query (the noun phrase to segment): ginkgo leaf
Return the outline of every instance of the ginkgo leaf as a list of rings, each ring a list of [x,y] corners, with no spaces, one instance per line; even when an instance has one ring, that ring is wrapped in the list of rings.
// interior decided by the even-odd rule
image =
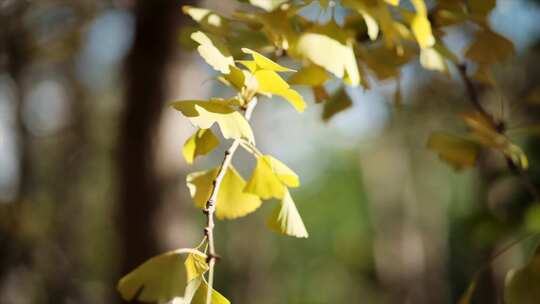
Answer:
[[[192,304],[205,304],[207,303],[206,299],[208,290],[208,284],[203,280],[200,285],[200,286],[195,294],[191,303]],[[230,304],[230,301],[221,294],[214,289],[212,289],[211,296],[211,303],[214,304]]]
[[[477,112],[463,114],[463,119],[472,132],[474,139],[479,143],[487,147],[495,149],[502,153],[507,157],[511,159],[513,163],[523,169],[528,169],[528,160],[525,154],[521,148],[510,141],[508,137],[497,130],[495,128],[483,115]]]
[[[287,186],[292,187],[299,187],[299,179],[297,175],[283,163],[269,155],[265,155],[257,157],[257,163],[251,177],[245,187],[243,191],[254,194],[264,199],[277,198],[282,199]]]
[[[234,168],[230,167],[224,176],[219,189],[216,204],[216,216],[220,219],[232,219],[244,216],[256,210],[261,204],[261,200],[255,195],[243,191],[246,183]],[[217,168],[212,170],[192,173],[187,176],[187,185],[196,206],[200,208],[205,208],[208,199],[209,199],[213,185],[213,181],[218,173]]]
[[[209,268],[208,264],[206,262],[206,258],[200,255],[194,254],[189,254],[186,259],[184,263],[185,268],[186,272],[187,282],[189,282],[203,275]]]
[[[336,114],[347,109],[353,105],[352,101],[346,91],[344,87],[339,88],[328,100],[324,105],[322,116],[323,120],[327,121],[333,117]]]
[[[223,75],[220,79],[221,80],[238,91],[241,91],[245,84],[246,77],[245,72],[235,66],[230,65],[232,66],[229,66],[230,72],[227,74]]]
[[[203,8],[195,7],[186,5],[182,7],[183,13],[188,15],[201,26],[202,29],[214,33],[220,33],[218,34],[226,33],[229,29],[229,21],[223,17],[210,10]]]
[[[465,52],[465,57],[469,59],[473,60],[482,65],[486,65],[504,61],[505,60],[514,54],[514,47],[512,42],[499,34],[487,29],[484,29],[476,32],[473,43],[469,46]]]
[[[454,169],[458,170],[469,167],[473,167],[476,163],[478,155],[480,149],[478,144],[471,140],[450,134],[441,132],[436,132],[430,135],[428,142],[428,148],[437,153],[440,159],[451,165]]]
[[[538,251],[526,266],[522,268],[509,271],[506,276],[505,282],[504,299],[506,304],[536,304],[540,298],[540,254]]]
[[[379,26],[376,20],[369,12],[369,11],[363,9],[359,11],[363,18],[365,22],[367,28],[367,32],[370,39],[372,40],[376,40],[378,36],[379,32]]]
[[[210,129],[198,129],[185,143],[182,151],[185,159],[187,163],[192,164],[196,156],[202,155],[206,155],[214,149],[219,145],[219,141]]]
[[[244,138],[251,142],[254,142],[254,136],[249,124],[243,116],[238,112],[227,105],[238,101],[230,100],[213,99],[209,101],[203,101],[195,100],[174,102],[172,106],[188,118],[193,125],[202,129],[208,129],[216,122],[225,138],[235,138],[233,139]]]
[[[385,0],[385,2],[394,6],[398,6],[400,1],[401,0]]]
[[[274,10],[275,9],[280,5],[288,1],[289,0],[249,0],[250,3],[255,6],[263,9],[269,12]]]
[[[285,188],[285,192],[280,204],[272,213],[268,221],[268,224],[270,228],[278,232],[283,234],[300,238],[308,238],[308,233],[303,222],[294,202],[291,197],[289,191]]]
[[[189,253],[195,254],[197,251],[190,249],[178,249],[154,257],[148,260],[118,281],[117,288],[123,298],[127,301],[137,300],[145,302],[165,302],[174,298],[184,296],[184,292],[186,287],[186,272],[182,255]],[[197,253],[204,258],[206,256],[201,252]]]
[[[330,79],[330,77],[326,71],[322,67],[315,65],[308,65],[297,72],[290,77],[287,82],[292,85],[301,85],[316,86],[320,86]]]
[[[287,100],[298,112],[303,112],[305,108],[305,103],[302,96],[297,92],[289,87],[289,84],[278,75],[275,71],[269,70],[258,70],[253,74],[258,83],[258,92],[262,93],[273,94],[280,96]]]
[[[224,74],[228,74],[230,70],[229,66],[234,66],[234,59],[224,44],[218,38],[200,31],[192,33],[191,38],[199,44],[197,48],[198,52],[205,61],[216,70]]]
[[[413,19],[411,23],[411,27],[412,31],[416,38],[420,47],[423,48],[427,48],[432,47],[435,43],[435,39],[432,32],[431,25],[426,15],[417,14]]]
[[[434,48],[430,47],[428,48],[422,48],[420,55],[420,61],[421,65],[427,69],[436,71],[444,73],[448,73],[448,67],[443,56]]]
[[[336,76],[347,80],[350,85],[355,86],[360,85],[360,76],[354,52],[352,46],[343,44],[337,40],[325,35],[316,33],[305,33],[300,37],[296,46],[296,51],[304,57],[308,59],[312,62],[324,68]]]
[[[253,59],[253,61],[259,69],[268,70],[279,72],[294,72],[295,70],[290,69],[286,67],[282,66],[259,53],[250,49],[246,48],[241,48],[244,53],[252,55]]]

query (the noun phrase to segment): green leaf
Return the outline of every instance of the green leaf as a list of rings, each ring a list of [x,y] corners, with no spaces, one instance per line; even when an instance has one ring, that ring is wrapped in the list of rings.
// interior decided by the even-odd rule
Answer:
[[[191,35],[191,38],[199,44],[197,49],[202,58],[211,66],[216,70],[224,74],[228,74],[230,70],[229,66],[234,66],[234,58],[230,54],[224,43],[220,41],[220,39],[212,35],[197,31]]]
[[[296,51],[303,56],[315,64],[323,67],[337,77],[345,79],[348,84],[355,86],[360,85],[360,76],[354,52],[351,44],[343,44],[339,41],[332,38],[326,35],[315,33],[305,33],[300,37],[296,46]]]
[[[243,179],[233,167],[230,166],[222,181],[218,194],[216,205],[216,216],[220,219],[232,219],[244,216],[256,210],[261,204],[261,200],[255,195],[243,191],[246,183]],[[196,206],[200,208],[205,208],[208,199],[209,199],[213,185],[213,181],[217,175],[218,168],[212,170],[192,173],[187,176],[187,185]]]
[[[277,198],[282,199],[287,186],[292,187],[299,187],[299,179],[297,175],[283,163],[269,155],[264,155],[257,157],[257,163],[252,175],[244,189],[245,192],[254,194],[264,199]]]
[[[178,249],[153,257],[122,278],[118,283],[117,288],[124,300],[128,301],[137,300],[145,302],[165,302],[177,297],[184,297],[186,286],[186,273],[182,254],[198,252],[192,249]],[[205,256],[201,251],[198,255]]]
[[[203,281],[197,291],[191,303],[194,304],[206,304],[206,298],[208,289],[208,285],[207,283]],[[212,289],[211,296],[211,303],[214,304],[230,304],[230,301],[214,289]]]
[[[196,156],[201,155],[206,155],[214,149],[219,145],[219,141],[210,129],[198,129],[185,143],[182,151],[185,159],[188,164],[192,164]]]
[[[218,124],[222,133],[225,138],[231,138],[235,139],[242,138],[254,143],[254,136],[249,124],[243,116],[228,105],[231,104],[237,104],[237,100],[231,100],[213,99],[209,101],[194,100],[173,102],[172,106],[188,118],[193,125],[202,129],[209,129],[214,123]]]
[[[509,271],[506,276],[505,283],[505,290],[504,294],[505,304],[537,304],[540,298],[540,252],[537,252],[526,266],[522,268]]]
[[[271,216],[268,221],[268,224],[270,228],[278,232],[283,234],[300,238],[308,238],[308,233],[297,209],[295,204],[290,195],[289,191],[285,188],[285,192],[280,204],[273,212]]]
[[[441,132],[436,132],[430,135],[428,142],[428,148],[437,153],[440,159],[451,165],[454,169],[459,170],[469,167],[473,167],[476,163],[478,155],[480,149],[478,144],[471,140],[450,134]]]
[[[352,102],[344,87],[342,87],[336,91],[324,105],[322,117],[324,121],[328,121],[330,119],[336,114],[345,110],[352,106]]]

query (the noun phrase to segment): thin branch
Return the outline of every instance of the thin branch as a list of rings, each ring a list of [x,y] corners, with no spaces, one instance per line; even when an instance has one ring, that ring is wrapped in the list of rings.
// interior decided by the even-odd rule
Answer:
[[[213,185],[210,197],[206,203],[206,207],[203,211],[207,217],[207,224],[204,230],[205,235],[208,241],[208,247],[207,262],[209,266],[208,277],[208,285],[206,299],[206,304],[211,304],[211,297],[213,286],[214,268],[216,261],[219,257],[216,253],[215,248],[213,231],[214,227],[214,214],[216,209],[217,199],[222,181],[231,163],[234,154],[242,140],[237,138],[225,152],[224,158],[218,170],[218,174],[212,183]],[[247,105],[244,116],[248,122],[257,103],[257,99],[253,98]]]
[[[467,74],[467,65],[463,63],[457,65],[458,70],[467,92],[470,101],[475,108],[492,126],[496,131],[502,135],[504,134],[505,130],[503,121],[498,121],[488,112],[486,110],[480,101],[478,92],[471,78]],[[512,173],[517,176],[530,194],[538,202],[540,202],[540,191],[525,171],[515,164],[513,160],[509,156],[505,156],[507,166]]]

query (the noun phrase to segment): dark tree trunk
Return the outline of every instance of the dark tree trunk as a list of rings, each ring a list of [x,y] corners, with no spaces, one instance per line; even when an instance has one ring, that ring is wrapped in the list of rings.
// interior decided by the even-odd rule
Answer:
[[[121,269],[123,275],[156,253],[158,249],[154,229],[154,219],[161,201],[162,195],[155,170],[155,145],[154,141],[158,124],[166,98],[166,72],[168,64],[176,48],[178,33],[183,17],[180,9],[183,3],[177,0],[136,0],[135,11],[136,23],[134,43],[126,61],[125,78],[125,109],[121,119],[118,157],[119,173],[119,210]]]

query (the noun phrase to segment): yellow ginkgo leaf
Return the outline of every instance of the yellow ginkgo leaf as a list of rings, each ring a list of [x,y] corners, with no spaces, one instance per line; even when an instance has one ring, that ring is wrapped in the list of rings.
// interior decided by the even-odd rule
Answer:
[[[412,19],[411,24],[411,28],[413,33],[417,40],[420,47],[423,48],[427,48],[432,47],[435,43],[435,39],[433,35],[432,30],[431,24],[428,18],[427,9],[426,5],[424,0],[411,0],[412,3],[416,11],[416,15]]]
[[[375,18],[371,15],[369,11],[364,9],[359,10],[359,11],[363,18],[365,22],[367,28],[367,32],[370,39],[372,40],[376,40],[378,36],[379,32],[379,26]]]
[[[216,70],[224,74],[228,74],[230,70],[229,66],[234,66],[234,59],[223,43],[218,38],[200,31],[192,33],[191,38],[199,44],[197,48],[198,52],[205,61]]]
[[[305,108],[305,103],[302,96],[297,92],[289,87],[289,84],[282,79],[275,71],[269,70],[258,70],[253,74],[258,83],[258,92],[268,94],[274,94],[280,96],[284,98],[299,112],[303,112]]]
[[[224,176],[219,189],[216,205],[216,216],[220,219],[232,219],[244,216],[256,210],[261,204],[261,200],[255,195],[243,191],[246,183],[234,168],[230,167]],[[196,206],[200,208],[205,208],[208,199],[209,199],[213,185],[213,181],[217,175],[218,169],[192,173],[187,176],[187,185]]]
[[[300,238],[308,238],[308,233],[303,222],[294,202],[291,197],[289,191],[285,188],[285,192],[280,204],[272,213],[268,221],[268,224],[270,228],[278,232],[283,234]]]
[[[454,169],[459,170],[469,167],[473,167],[476,163],[480,149],[479,145],[472,140],[446,133],[440,132],[436,132],[430,135],[428,142],[428,148],[437,153],[440,159],[451,165]]]
[[[297,175],[283,163],[269,155],[258,156],[256,166],[249,180],[244,189],[245,192],[252,193],[264,199],[276,198],[281,199],[287,186],[291,187],[295,187],[299,186],[299,179]]]
[[[207,303],[206,299],[208,290],[208,284],[204,281],[202,281],[194,296],[192,301],[191,304],[205,304]],[[211,296],[211,303],[214,304],[230,304],[230,301],[221,294],[214,289],[212,289]]]
[[[385,0],[385,2],[394,6],[398,6],[400,1],[401,0]]]
[[[229,66],[230,72],[226,74],[219,78],[219,79],[227,85],[235,89],[240,92],[244,86],[246,77],[245,72],[235,66]]]
[[[314,63],[324,68],[336,76],[347,80],[350,85],[355,86],[360,85],[360,76],[354,52],[353,51],[352,45],[346,45],[326,35],[315,33],[305,33],[300,37],[296,46],[296,51],[302,56]]]
[[[201,252],[191,249],[178,249],[153,257],[122,278],[118,283],[117,288],[123,299],[127,301],[138,300],[144,302],[165,302],[175,298],[184,296],[187,280],[186,272],[184,263],[183,254],[198,254],[204,259],[205,255]]]
[[[209,268],[208,264],[206,262],[206,258],[200,255],[194,254],[189,254],[184,262],[186,273],[187,279],[187,283],[197,278],[202,276]]]
[[[205,8],[200,8],[186,5],[182,7],[183,13],[188,15],[195,21],[200,25],[203,30],[218,34],[226,33],[229,29],[229,21],[223,17]]]
[[[214,149],[219,145],[219,141],[210,129],[198,129],[185,143],[182,151],[185,159],[187,163],[192,164],[195,157],[199,155],[205,155]]]
[[[259,68],[254,60],[238,60],[237,62],[239,63],[249,70],[249,71],[253,73],[254,72]]]
[[[417,14],[413,19],[411,23],[411,27],[412,31],[416,38],[420,47],[423,48],[427,48],[432,47],[435,43],[435,39],[432,32],[431,25],[427,17],[428,16]]]
[[[420,62],[423,67],[427,69],[436,71],[444,73],[448,73],[448,68],[444,58],[435,48],[429,47],[431,48],[425,48],[421,50],[420,57]]]
[[[209,129],[214,123],[218,124],[222,133],[225,138],[235,138],[233,139],[244,138],[251,142],[254,142],[254,136],[249,124],[241,114],[230,107],[229,104],[234,104],[238,102],[237,100],[229,100],[213,99],[209,101],[190,100],[192,101],[179,101],[172,104],[173,107],[187,117],[193,125],[202,129]]]
[[[249,0],[250,3],[255,6],[263,9],[269,12],[273,11],[274,10],[282,4],[288,1],[289,0]]]
[[[286,67],[280,65],[257,52],[247,48],[241,48],[244,53],[252,55],[253,59],[253,61],[259,69],[268,70],[279,72],[294,72],[295,70],[290,69]]]
[[[294,74],[288,79],[288,83],[292,85],[302,85],[315,86],[319,86],[323,85],[326,81],[330,79],[330,77],[326,71],[322,67],[315,65],[311,64],[303,68]]]

